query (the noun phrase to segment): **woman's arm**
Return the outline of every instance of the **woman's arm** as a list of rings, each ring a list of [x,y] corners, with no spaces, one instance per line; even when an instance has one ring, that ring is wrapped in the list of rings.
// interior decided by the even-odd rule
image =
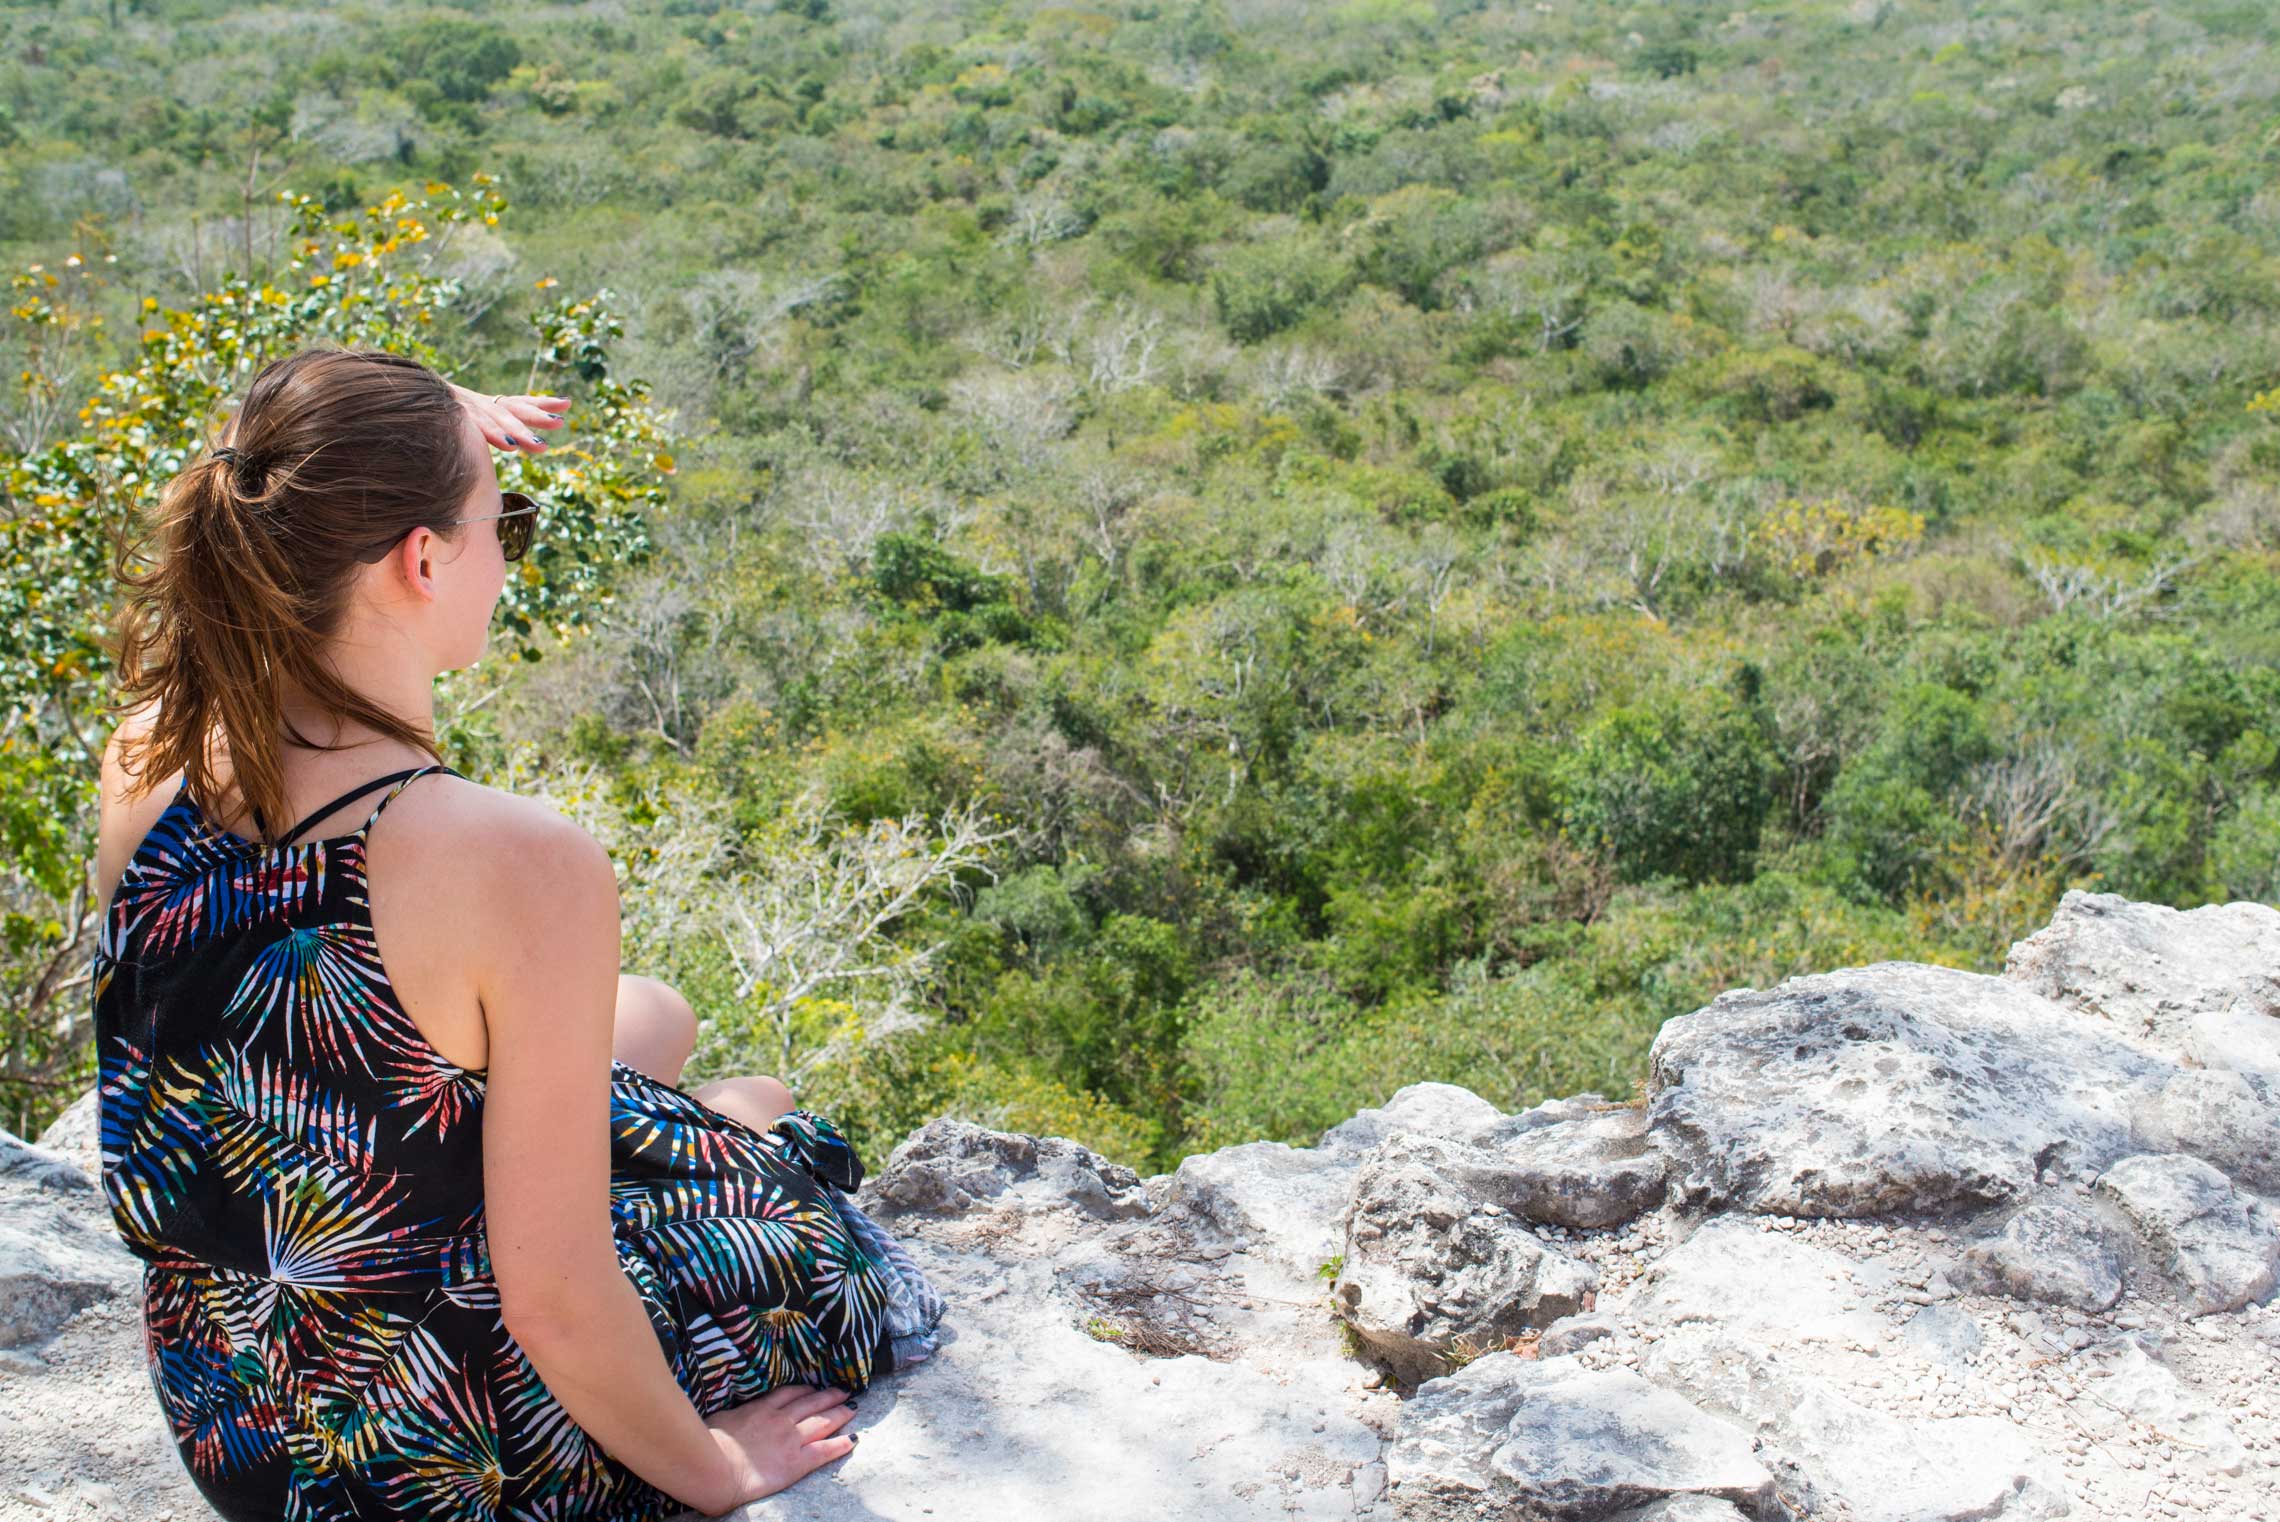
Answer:
[[[679,1388],[641,1302],[619,1265],[611,1232],[608,1089],[619,952],[619,902],[609,857],[591,837],[557,814],[533,809],[496,849],[469,854],[493,880],[485,901],[502,906],[489,927],[478,985],[490,1041],[483,1138],[487,1231],[504,1320],[553,1397],[604,1449],[658,1489],[711,1516],[740,1504],[737,1458]]]

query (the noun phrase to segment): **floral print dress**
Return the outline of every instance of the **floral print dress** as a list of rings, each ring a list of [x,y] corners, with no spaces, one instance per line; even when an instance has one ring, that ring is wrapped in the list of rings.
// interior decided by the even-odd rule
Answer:
[[[136,850],[105,916],[93,964],[103,1189],[123,1241],[144,1263],[143,1328],[152,1384],[193,1482],[230,1522],[400,1518],[642,1522],[684,1509],[598,1447],[554,1400],[502,1321],[484,1231],[481,1136],[484,1073],[455,1066],[424,1040],[390,987],[368,913],[366,842],[385,805],[432,765],[378,779],[311,816],[310,823],[382,784],[393,784],[355,832],[269,847],[211,824],[182,785]],[[850,1200],[864,1167],[829,1119],[796,1109],[760,1132],[623,1063],[611,1064],[612,1224],[619,1264],[641,1299],[678,1383],[707,1415],[792,1381],[858,1390],[933,1351],[943,1306],[911,1259]]]

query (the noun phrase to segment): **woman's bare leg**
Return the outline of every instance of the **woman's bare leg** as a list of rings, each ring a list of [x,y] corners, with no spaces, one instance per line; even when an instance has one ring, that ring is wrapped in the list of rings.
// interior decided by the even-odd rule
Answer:
[[[698,1024],[692,1008],[679,992],[663,981],[642,975],[620,973],[613,1042],[613,1057],[667,1084],[675,1084],[694,1048]]]
[[[795,1101],[787,1087],[774,1077],[745,1075],[714,1080],[688,1092],[699,1101],[758,1130],[765,1131],[780,1117],[795,1107]]]

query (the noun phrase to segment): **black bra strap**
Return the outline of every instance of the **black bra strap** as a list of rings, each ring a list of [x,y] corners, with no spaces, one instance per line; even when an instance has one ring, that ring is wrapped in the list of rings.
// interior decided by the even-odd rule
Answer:
[[[374,790],[405,779],[432,768],[433,763],[427,766],[407,768],[370,781],[355,788],[304,818],[301,823],[282,837],[277,843],[281,846],[289,843],[310,825],[327,816],[345,804]],[[266,829],[256,810],[255,819],[257,825]]]

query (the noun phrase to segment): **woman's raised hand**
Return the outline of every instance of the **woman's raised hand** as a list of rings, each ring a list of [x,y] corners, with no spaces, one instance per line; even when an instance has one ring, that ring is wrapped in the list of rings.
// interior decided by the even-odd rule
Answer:
[[[494,447],[537,453],[545,449],[532,430],[552,430],[565,426],[564,414],[572,404],[569,398],[524,394],[485,395],[453,384],[451,389]]]

